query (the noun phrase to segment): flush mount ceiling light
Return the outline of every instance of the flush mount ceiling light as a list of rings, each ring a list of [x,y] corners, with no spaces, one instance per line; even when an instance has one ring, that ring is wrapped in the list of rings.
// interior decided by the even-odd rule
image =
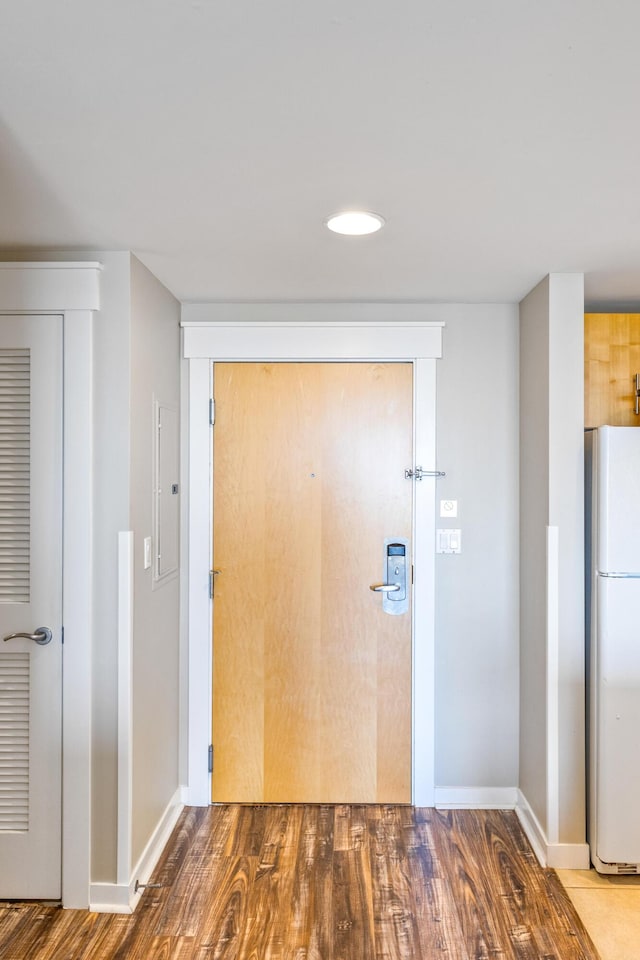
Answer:
[[[329,230],[343,235],[360,236],[376,232],[384,225],[385,221],[383,217],[377,214],[371,212],[357,211],[348,211],[331,216],[325,222]]]

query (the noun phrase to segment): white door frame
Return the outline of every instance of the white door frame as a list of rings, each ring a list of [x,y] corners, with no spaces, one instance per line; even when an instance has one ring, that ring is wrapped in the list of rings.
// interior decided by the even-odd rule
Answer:
[[[48,314],[63,317],[63,621],[64,627],[63,668],[63,729],[62,902],[65,907],[87,908],[89,904],[91,825],[91,694],[92,580],[91,566],[92,484],[92,315],[99,307],[99,264],[95,262],[0,263],[0,323],[2,314]]]
[[[184,356],[188,363],[188,494],[188,652],[188,785],[186,802],[192,805],[209,805],[211,796],[207,759],[211,725],[211,654],[212,606],[209,594],[209,573],[212,561],[212,433],[208,415],[213,363],[223,361],[412,361],[414,368],[414,444],[416,464],[428,471],[436,471],[436,359],[441,356],[442,323],[423,322],[424,308],[416,305],[329,304],[184,305],[182,313]],[[427,478],[415,484],[414,521],[413,689],[412,804],[419,806],[434,805],[434,736],[435,690],[434,686],[435,478]]]

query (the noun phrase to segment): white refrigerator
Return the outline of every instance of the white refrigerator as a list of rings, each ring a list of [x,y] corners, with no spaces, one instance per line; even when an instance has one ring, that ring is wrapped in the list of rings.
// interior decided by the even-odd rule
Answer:
[[[587,603],[589,772],[589,841],[592,863],[600,873],[640,874],[640,428],[604,426],[586,434],[587,468]]]

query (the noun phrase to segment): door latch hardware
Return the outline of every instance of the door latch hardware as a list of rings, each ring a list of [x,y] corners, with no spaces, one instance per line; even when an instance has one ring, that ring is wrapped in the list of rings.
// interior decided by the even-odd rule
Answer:
[[[208,772],[213,774],[214,754],[214,750],[213,745],[209,745],[208,750]]]
[[[382,594],[382,608],[385,613],[396,615],[408,612],[407,568],[408,564],[408,541],[404,538],[386,538],[384,542],[383,575],[383,582],[370,585],[370,590]]]
[[[443,471],[435,471],[423,470],[421,466],[416,466],[415,469],[405,469],[404,473],[405,479],[410,479],[421,480],[425,477],[433,477],[438,478],[445,477],[446,473]]]

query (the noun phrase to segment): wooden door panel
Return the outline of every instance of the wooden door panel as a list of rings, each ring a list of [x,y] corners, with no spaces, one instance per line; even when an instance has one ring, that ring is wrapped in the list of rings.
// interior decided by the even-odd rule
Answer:
[[[393,617],[382,612],[382,599],[368,588],[382,579],[384,537],[411,537],[411,484],[403,478],[412,455],[412,369],[410,364],[238,364],[215,366],[216,424],[214,430],[214,566],[221,571],[215,583],[213,724],[215,752],[214,800],[254,802],[409,802],[410,796],[411,740],[411,613]]]

